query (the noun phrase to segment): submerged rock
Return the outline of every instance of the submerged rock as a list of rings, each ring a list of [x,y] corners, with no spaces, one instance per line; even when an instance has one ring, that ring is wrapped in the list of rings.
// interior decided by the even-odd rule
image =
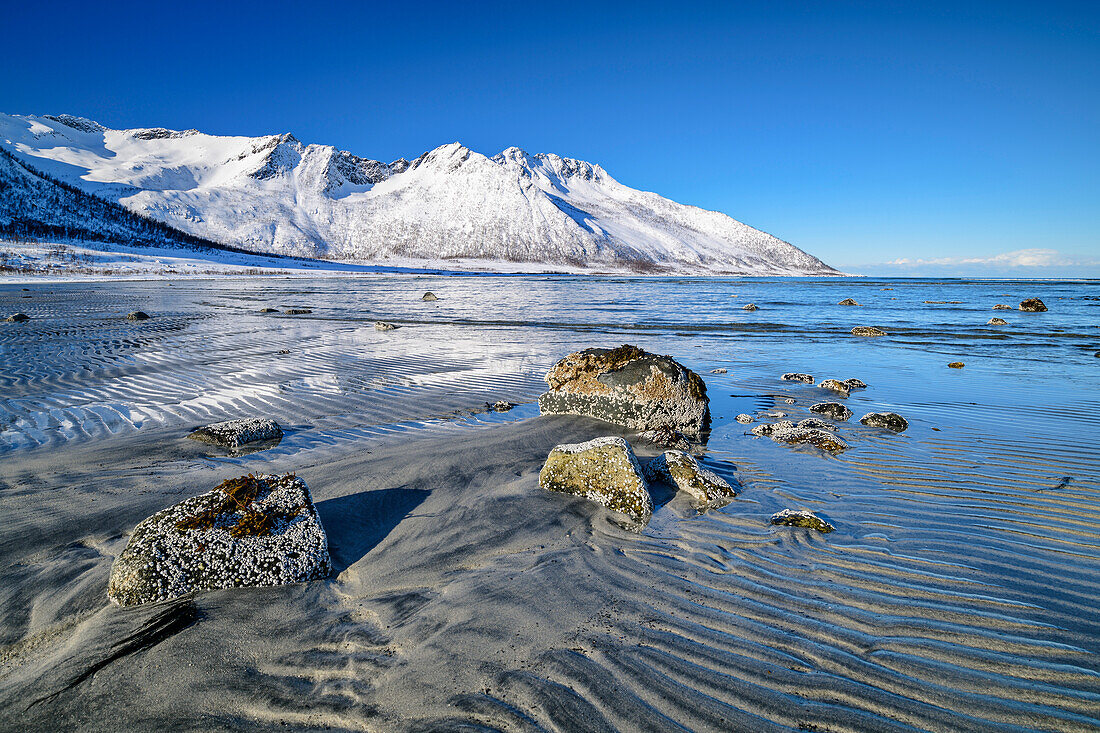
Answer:
[[[267,418],[242,418],[216,423],[199,428],[188,435],[190,439],[234,449],[253,442],[280,439],[283,433],[277,422]]]
[[[949,368],[960,369],[965,366],[964,362],[955,361],[957,362],[952,362],[947,365]]]
[[[847,306],[859,306],[858,302],[851,298],[846,298],[838,303],[838,305]]]
[[[148,314],[142,311],[137,311],[127,314],[127,320],[135,321],[146,320],[150,318]]]
[[[572,414],[589,416],[640,431],[668,428],[694,438],[706,429],[710,422],[709,403],[705,384],[699,376],[670,357],[651,354],[634,346],[624,345],[614,349],[595,348],[573,353],[559,361],[544,377],[551,389],[538,398],[541,414]]]
[[[391,331],[400,327],[391,323],[380,321],[376,321],[374,325],[375,330],[382,332]]]
[[[486,403],[486,409],[496,412],[507,412],[514,408],[517,404],[502,400],[500,400],[494,403]]]
[[[803,428],[829,430],[834,429],[831,424],[817,418],[811,418],[813,417],[803,419],[796,424],[796,427]]]
[[[430,291],[425,292],[421,298],[422,301],[429,301],[427,302],[436,301],[439,299],[435,294]]]
[[[727,373],[727,369],[723,368],[715,368],[717,369],[712,369],[710,373],[715,374],[723,374]]]
[[[1048,310],[1043,301],[1037,298],[1028,298],[1020,302],[1019,310],[1027,312],[1044,312]]]
[[[805,510],[797,510],[785,509],[773,515],[770,519],[771,524],[776,525],[789,526],[812,529],[825,533],[833,532],[835,528],[812,512]]]
[[[878,337],[888,335],[885,331],[876,327],[870,326],[856,326],[851,331],[852,335],[863,337]]]
[[[278,312],[278,309],[270,307],[264,307],[266,308],[262,308],[258,311],[261,313],[271,313]]]
[[[729,483],[714,473],[701,467],[695,458],[689,454],[678,450],[670,450],[651,460],[645,467],[645,478],[650,481],[661,481],[691,495],[702,505],[711,505],[722,502],[736,496],[737,492]]]
[[[865,389],[868,385],[862,381],[856,378],[850,378],[842,381],[850,389]]]
[[[326,578],[333,572],[326,538],[306,483],[294,476],[250,475],[225,481],[213,490],[160,511],[137,525],[128,543],[111,568],[108,596],[123,607],[168,599],[194,592],[244,586],[272,586]]]
[[[747,424],[754,422],[755,418],[750,415],[742,413],[737,415],[735,419],[738,423]]]
[[[540,473],[539,484],[543,489],[586,497],[628,517],[639,525],[647,524],[653,512],[653,502],[638,462],[629,444],[621,437],[602,437],[578,444],[557,445],[550,453]]]
[[[11,315],[5,319],[8,322],[24,322],[29,320],[29,316],[24,313],[19,312]]]
[[[904,432],[908,427],[908,423],[905,418],[895,413],[889,412],[884,413],[869,413],[860,418],[859,422],[865,425],[876,427],[885,428],[895,432]]]
[[[770,437],[773,441],[791,444],[804,443],[809,444],[831,453],[836,453],[847,449],[848,445],[838,437],[827,430],[797,426],[787,419],[775,423],[758,425],[751,430],[754,435]]]
[[[743,305],[743,310],[750,311],[754,311],[758,310],[758,308],[754,303],[750,303],[744,306]]]
[[[993,317],[988,321],[987,325],[1007,325],[1008,323],[1005,319]]]
[[[283,310],[283,314],[292,315],[310,314],[312,313],[311,309],[295,308]]]
[[[796,381],[811,384],[813,384],[815,380],[813,375],[802,373],[784,373],[780,378],[787,381]]]
[[[834,379],[825,379],[818,386],[825,389],[836,392],[846,397],[849,396],[850,390],[849,386],[844,382]]]
[[[1006,304],[997,304],[993,306],[993,310],[1012,310],[1011,306]]]
[[[848,420],[853,414],[851,410],[842,404],[835,402],[826,402],[822,403],[817,403],[811,406],[809,410],[814,413],[826,415],[837,420]]]
[[[657,429],[646,431],[640,435],[659,447],[666,448],[672,448],[680,450],[691,450],[691,444],[683,434],[675,430],[668,427],[663,427]]]

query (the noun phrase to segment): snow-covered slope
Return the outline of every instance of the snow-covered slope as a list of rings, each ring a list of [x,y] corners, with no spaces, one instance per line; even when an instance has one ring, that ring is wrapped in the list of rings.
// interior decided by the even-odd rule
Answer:
[[[378,162],[322,145],[305,145],[289,134],[263,137],[227,137],[159,129],[112,130],[80,117],[0,115],[0,144],[48,174],[192,234],[257,251],[353,260],[421,259],[476,259],[630,268],[641,271],[726,272],[753,274],[837,274],[822,262],[791,245],[718,213],[680,204],[620,184],[597,165],[554,155],[531,155],[512,147],[491,159],[452,142],[411,161]]]

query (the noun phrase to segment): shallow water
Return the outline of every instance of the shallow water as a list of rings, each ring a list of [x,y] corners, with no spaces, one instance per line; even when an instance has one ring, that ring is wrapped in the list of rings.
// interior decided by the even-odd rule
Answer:
[[[627,343],[674,356],[706,378],[715,420],[705,463],[744,489],[731,505],[699,515],[681,498],[660,504],[647,530],[635,536],[587,513],[573,553],[538,549],[552,527],[539,526],[509,540],[538,567],[557,561],[599,578],[603,606],[583,594],[563,601],[593,614],[567,644],[557,637],[531,641],[520,659],[488,661],[490,691],[457,682],[445,714],[427,705],[414,716],[425,726],[465,723],[505,729],[918,729],[1100,729],[1100,461],[1098,457],[1099,283],[834,279],[649,279],[411,277],[28,285],[0,284],[0,313],[27,312],[30,322],[0,325],[0,491],[6,506],[32,493],[39,465],[70,463],[63,480],[95,494],[104,476],[89,455],[113,456],[128,445],[172,446],[175,470],[315,470],[314,496],[354,495],[332,462],[409,439],[468,435],[508,422],[530,423],[546,369],[569,350]],[[0,643],[15,644],[94,610],[95,592],[121,539],[86,540],[89,526],[37,545],[0,528],[0,594],[6,622]],[[514,579],[510,561],[487,552],[428,581],[435,621],[457,639],[470,631],[454,619],[470,613],[514,617],[517,598],[533,605],[516,634],[536,619],[556,627],[568,613]],[[868,383],[845,400],[856,416],[837,431],[852,447],[836,457],[751,436],[733,416],[778,409],[799,420],[811,403],[835,398],[817,387],[777,379],[787,370]],[[277,447],[241,456],[189,453],[179,437],[198,424],[244,415],[275,416],[288,432]],[[318,725],[400,727],[409,702],[383,685],[332,705],[319,666],[311,679]],[[85,569],[44,587],[88,589],[52,605],[30,590],[28,551],[66,556],[77,539],[98,552]],[[401,520],[364,546],[330,526],[330,541],[357,542],[338,582],[370,586],[370,564],[399,553],[410,520]],[[770,527],[766,517],[785,507],[812,508],[839,528],[828,536]],[[431,664],[466,662],[416,647],[404,661],[403,686],[429,679]],[[857,424],[864,412],[889,410],[905,415],[911,428],[899,435]],[[388,494],[404,513],[433,505],[431,488],[424,495]],[[1024,297],[1041,297],[1049,312],[993,311],[995,302],[1017,306]],[[514,467],[523,496],[539,466],[536,458]],[[137,491],[138,458],[119,474],[119,491]],[[878,325],[890,335],[866,340],[848,334],[853,325]],[[502,399],[522,404],[508,414],[485,413],[484,403]],[[311,308],[310,315],[259,314],[263,306]],[[167,504],[155,487],[142,487],[153,510]],[[375,332],[375,319],[402,325],[396,332]],[[285,675],[274,674],[279,694],[292,698]],[[138,308],[154,316],[143,323],[123,319]],[[249,721],[280,719],[252,706]],[[363,599],[385,606],[378,592],[359,590]],[[471,520],[465,515],[437,519],[443,526]],[[426,289],[441,296],[434,304],[419,301]],[[574,555],[589,545],[599,557]],[[860,307],[837,306],[848,296]]]

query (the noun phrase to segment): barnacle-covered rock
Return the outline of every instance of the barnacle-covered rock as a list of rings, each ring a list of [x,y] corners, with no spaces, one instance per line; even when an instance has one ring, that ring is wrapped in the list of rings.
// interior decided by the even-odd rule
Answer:
[[[306,483],[294,476],[250,475],[225,481],[213,490],[160,511],[137,525],[125,549],[115,561],[110,574],[108,594],[113,601],[125,606],[164,600],[199,591],[246,586],[272,586],[325,578],[333,572],[326,538]]]
[[[1044,312],[1048,310],[1043,301],[1037,298],[1029,298],[1024,300],[1020,303],[1019,310],[1027,312]]]
[[[653,504],[642,470],[629,444],[621,437],[602,437],[578,444],[557,445],[550,453],[540,473],[539,482],[543,489],[582,496],[599,503],[612,510],[623,514],[639,525],[647,524],[652,514]]]
[[[655,445],[662,448],[669,448],[686,451],[691,449],[691,444],[683,434],[669,427],[665,426],[656,429],[642,432],[641,436]]]
[[[887,332],[874,326],[856,326],[851,331],[852,335],[863,337],[878,337],[887,335]]]
[[[1006,325],[1009,323],[1005,319],[994,317],[988,321],[987,325]]]
[[[820,382],[819,387],[836,392],[845,397],[849,396],[850,390],[849,386],[844,382],[834,379],[827,379]]]
[[[439,298],[435,294],[430,291],[425,292],[421,298],[422,301],[428,301],[426,302],[437,301]]]
[[[746,311],[754,311],[758,310],[758,308],[754,303],[750,303],[746,305],[741,308]]]
[[[852,298],[846,298],[838,303],[838,305],[847,306],[857,306],[860,304]]]
[[[259,310],[260,313],[273,313],[278,312],[278,309],[271,307],[264,307]]]
[[[545,377],[550,389],[538,399],[541,414],[571,414],[588,416],[641,431],[670,428],[694,439],[708,427],[710,420],[709,401],[703,379],[670,357],[651,354],[630,344],[611,349],[593,348],[571,354],[559,361]]]
[[[868,426],[885,428],[897,432],[904,432],[908,427],[908,423],[905,418],[895,413],[889,412],[884,413],[869,413],[860,418],[859,422]]]
[[[846,442],[827,430],[796,425],[787,420],[782,420],[775,423],[757,425],[751,431],[754,435],[771,437],[773,441],[791,444],[809,444],[831,453],[836,453],[845,450],[849,447]]]
[[[380,321],[376,321],[374,325],[375,330],[381,332],[391,331],[400,327],[396,325],[388,322]]]
[[[738,423],[747,424],[753,423],[755,419],[753,416],[743,413],[737,415],[735,419]]]
[[[678,450],[669,450],[645,464],[644,472],[645,478],[650,481],[660,481],[692,495],[699,505],[713,505],[723,503],[738,493],[730,484],[713,472],[701,467],[695,458],[688,453]]]
[[[810,417],[800,420],[795,427],[801,428],[805,428],[826,430],[830,430],[834,427],[831,424],[819,419]]]
[[[769,521],[774,525],[781,525],[812,529],[825,533],[833,532],[835,528],[812,512],[805,510],[797,510],[785,509],[773,515]]]
[[[966,363],[959,361],[955,361],[957,362],[952,362],[947,365],[949,368],[960,369],[964,367]]]
[[[126,316],[127,320],[135,321],[146,320],[150,318],[148,314],[142,311],[133,311]]]
[[[284,314],[290,315],[294,315],[311,314],[313,310],[302,308],[291,308],[283,311]]]
[[[834,419],[841,420],[847,420],[853,415],[852,411],[842,404],[835,402],[825,402],[823,403],[817,403],[811,406],[809,410],[814,413],[826,415]]]
[[[192,432],[187,437],[201,442],[213,444],[228,448],[235,449],[252,442],[281,439],[283,432],[276,421],[266,418],[243,418],[216,423],[199,428]]]
[[[485,403],[487,410],[495,412],[507,412],[514,408],[517,404],[503,400],[499,400],[494,403]]]
[[[994,310],[1012,310],[1011,306],[1006,304],[995,304],[993,307]]]
[[[11,315],[5,319],[8,322],[24,322],[29,320],[29,316],[24,313],[19,312]]]
[[[796,381],[809,384],[813,384],[815,382],[813,375],[802,373],[784,373],[781,377],[782,380],[791,381]]]
[[[856,378],[850,378],[842,381],[850,390],[855,389],[865,389],[868,385],[864,382]]]

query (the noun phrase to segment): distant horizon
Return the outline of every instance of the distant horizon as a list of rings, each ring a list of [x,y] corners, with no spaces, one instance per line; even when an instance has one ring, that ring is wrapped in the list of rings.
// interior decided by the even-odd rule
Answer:
[[[184,13],[125,2],[104,9],[75,3],[9,9],[9,28],[46,29],[53,53],[41,54],[41,33],[12,33],[0,55],[9,72],[0,95],[5,111],[23,114],[74,114],[113,128],[155,127],[248,137],[281,132],[383,161],[458,140],[471,149],[543,151],[597,163],[623,184],[728,216],[780,238],[843,271],[971,276],[1100,276],[1100,138],[1094,131],[1100,100],[1100,8],[1073,3],[922,4],[919,8],[856,2],[835,8],[789,1],[762,7],[563,4],[551,10],[487,3],[458,15],[450,5],[428,3],[406,8],[332,4],[307,12],[287,3],[225,7],[199,2]],[[187,46],[173,47],[153,28],[170,28]]]

